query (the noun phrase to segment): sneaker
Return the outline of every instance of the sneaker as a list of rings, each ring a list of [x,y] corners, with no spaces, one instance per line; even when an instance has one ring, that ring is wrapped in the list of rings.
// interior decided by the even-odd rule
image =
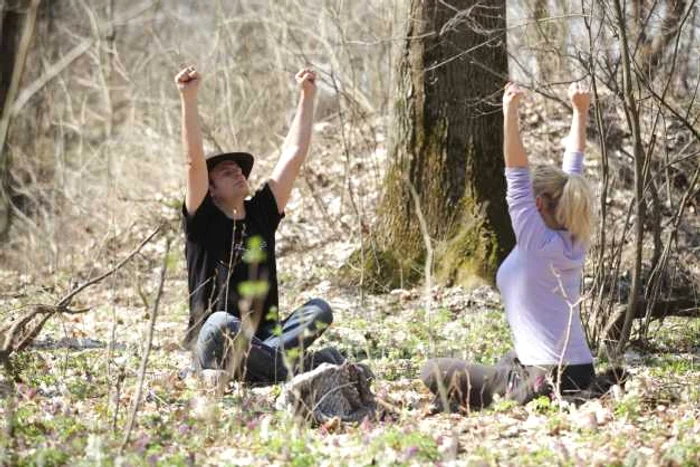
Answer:
[[[231,375],[224,370],[212,369],[205,369],[200,372],[200,382],[205,388],[209,388],[213,389],[221,387],[225,387],[231,379]]]

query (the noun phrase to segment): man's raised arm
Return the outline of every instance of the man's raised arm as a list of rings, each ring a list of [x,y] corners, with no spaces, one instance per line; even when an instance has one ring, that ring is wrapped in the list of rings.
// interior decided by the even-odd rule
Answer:
[[[295,116],[287,136],[284,142],[280,158],[273,171],[270,181],[270,187],[275,197],[279,212],[283,213],[290,196],[294,182],[307,155],[310,147],[313,119],[314,101],[316,90],[316,75],[311,69],[302,69],[296,74],[295,78],[301,92]]]
[[[180,71],[174,78],[180,92],[182,120],[182,140],[186,155],[186,189],[185,206],[189,216],[194,215],[204,199],[208,191],[208,175],[203,146],[198,114],[198,103],[197,94],[201,77],[194,67],[190,66]]]

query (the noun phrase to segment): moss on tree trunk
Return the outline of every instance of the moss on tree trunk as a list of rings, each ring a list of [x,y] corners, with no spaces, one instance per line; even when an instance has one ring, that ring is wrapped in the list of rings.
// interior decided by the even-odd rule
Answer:
[[[476,277],[492,280],[497,266],[515,243],[505,203],[505,181],[503,176],[501,91],[507,75],[507,62],[505,44],[505,7],[502,1],[487,7],[472,1],[442,2],[412,0],[405,38],[398,59],[390,148],[391,165],[388,171],[371,244],[361,265],[357,254],[353,262],[362,269],[366,283],[390,288],[408,284],[422,277],[426,248],[410,186],[415,188],[435,252],[435,270],[437,278],[445,283],[469,283]]]

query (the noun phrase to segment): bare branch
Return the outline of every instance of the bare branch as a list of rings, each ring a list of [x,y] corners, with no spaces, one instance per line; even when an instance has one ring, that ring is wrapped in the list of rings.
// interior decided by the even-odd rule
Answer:
[[[71,291],[69,294],[62,298],[56,306],[59,307],[66,307],[76,295],[86,288],[97,283],[110,276],[120,269],[137,254],[148,243],[153,239],[163,226],[163,224],[161,224],[145,239],[126,257],[110,270],[98,277],[90,280]]]
[[[160,278],[156,295],[153,306],[146,345],[139,370],[137,388],[123,441],[119,449],[120,455],[129,441],[140,402],[149,355],[151,350],[156,320],[159,306],[163,291],[167,270],[171,241],[170,237],[167,237]]]
[[[95,39],[89,38],[84,40],[76,46],[60,60],[54,64],[38,79],[33,82],[23,90],[12,105],[10,111],[10,116],[13,117],[17,115],[31,98],[74,61],[85,53],[92,45]]]

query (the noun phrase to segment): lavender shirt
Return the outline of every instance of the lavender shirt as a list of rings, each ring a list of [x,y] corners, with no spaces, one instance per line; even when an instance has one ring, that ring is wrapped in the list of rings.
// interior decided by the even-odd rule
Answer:
[[[582,328],[578,304],[583,266],[586,249],[572,241],[571,235],[565,230],[552,230],[546,226],[536,207],[529,168],[505,168],[507,183],[507,201],[516,239],[516,246],[499,268],[497,275],[497,284],[504,302],[506,315],[512,331],[516,352],[519,359],[524,365],[547,365],[558,364],[563,352],[563,363],[572,365],[592,363],[593,359]],[[563,170],[569,173],[581,174],[583,169],[583,152],[567,152],[564,157]]]

